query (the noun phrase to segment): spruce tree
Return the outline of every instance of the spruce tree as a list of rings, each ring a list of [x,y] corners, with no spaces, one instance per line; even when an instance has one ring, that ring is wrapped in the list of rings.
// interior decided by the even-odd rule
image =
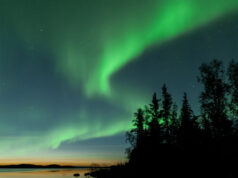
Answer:
[[[171,127],[170,125],[171,131],[171,143],[176,144],[177,144],[178,140],[177,142],[179,132],[180,122],[179,118],[178,117],[178,107],[175,102],[172,107],[171,120]]]
[[[135,114],[134,112],[135,119],[133,121],[134,127],[135,125],[136,139],[136,147],[141,147],[142,143],[143,145],[144,129],[144,121],[145,121],[144,117],[144,113],[142,109],[140,107]]]
[[[192,141],[194,136],[195,120],[193,118],[193,112],[188,102],[187,95],[185,92],[183,98],[183,103],[182,105],[180,118],[181,122],[180,131],[180,142],[185,148],[192,144]]]
[[[170,134],[171,130],[170,128],[171,116],[172,102],[172,98],[170,94],[168,93],[166,85],[164,84],[162,88],[162,106],[161,115],[163,119],[164,123],[164,138],[166,143],[170,143]]]
[[[159,98],[158,100],[155,92],[153,95],[152,103],[150,105],[150,110],[149,110],[151,117],[151,121],[149,123],[148,129],[149,135],[152,140],[152,142],[156,143],[158,145],[160,143],[161,139],[160,136],[161,138],[161,133],[160,122],[159,124],[160,120],[159,105]]]
[[[140,107],[134,114],[135,117],[132,122],[133,122],[133,126],[135,127],[128,132],[127,131],[126,138],[127,136],[126,140],[131,144],[131,147],[126,150],[128,158],[129,158],[130,162],[130,163],[135,164],[139,163],[139,165],[141,161],[140,159],[143,153],[143,149],[144,137],[144,124],[145,120],[144,117],[144,113],[142,109]]]

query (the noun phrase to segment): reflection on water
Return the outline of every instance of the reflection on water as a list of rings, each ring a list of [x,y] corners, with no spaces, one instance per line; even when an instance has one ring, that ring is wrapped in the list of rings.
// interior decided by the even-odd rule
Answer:
[[[75,173],[79,173],[80,174],[80,178],[87,178],[83,175],[86,173],[90,171],[90,169],[86,168],[77,168],[73,169],[0,169],[0,178],[22,178],[26,177],[43,178],[58,178],[62,177],[67,178],[73,178]]]

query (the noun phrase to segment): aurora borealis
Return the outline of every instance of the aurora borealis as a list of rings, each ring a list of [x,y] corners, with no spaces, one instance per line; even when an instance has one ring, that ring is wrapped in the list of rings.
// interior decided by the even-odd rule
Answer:
[[[121,160],[125,159],[124,150],[126,146],[124,142],[124,132],[131,127],[130,122],[136,108],[149,102],[152,92],[160,90],[163,83],[167,83],[169,89],[179,104],[183,92],[187,90],[193,103],[197,103],[197,97],[200,87],[196,82],[197,67],[204,61],[218,58],[225,61],[237,57],[238,38],[236,34],[238,27],[238,1],[231,0],[126,0],[5,0],[0,0],[0,159],[19,158],[32,159],[36,155],[47,160],[47,158],[65,160],[74,162],[76,158],[80,161],[93,162]],[[194,110],[198,107],[194,104]]]

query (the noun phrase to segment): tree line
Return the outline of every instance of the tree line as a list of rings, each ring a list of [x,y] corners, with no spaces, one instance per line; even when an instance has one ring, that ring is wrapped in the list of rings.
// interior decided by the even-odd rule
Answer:
[[[138,108],[134,115],[133,123],[134,127],[126,135],[126,140],[132,145],[126,151],[129,161],[128,166],[132,174],[138,177],[147,177],[151,176],[162,177],[172,177],[176,176],[191,177],[238,177],[236,166],[238,159],[238,62],[233,60],[226,66],[220,61],[214,60],[210,62],[202,64],[199,68],[200,73],[196,80],[203,86],[199,99],[200,107],[200,112],[197,116],[193,111],[190,105],[187,93],[184,93],[181,109],[179,109],[165,85],[162,86],[161,93],[161,98],[159,98],[157,93],[154,92],[151,103],[142,108]]]

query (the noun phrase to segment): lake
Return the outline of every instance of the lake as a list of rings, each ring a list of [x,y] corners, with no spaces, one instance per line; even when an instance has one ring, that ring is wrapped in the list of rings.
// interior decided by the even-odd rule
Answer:
[[[78,173],[80,174],[80,178],[87,178],[83,175],[86,173],[90,171],[90,169],[88,168],[74,168],[72,169],[0,169],[0,178],[31,178],[29,177],[38,178],[74,178],[73,174]]]

